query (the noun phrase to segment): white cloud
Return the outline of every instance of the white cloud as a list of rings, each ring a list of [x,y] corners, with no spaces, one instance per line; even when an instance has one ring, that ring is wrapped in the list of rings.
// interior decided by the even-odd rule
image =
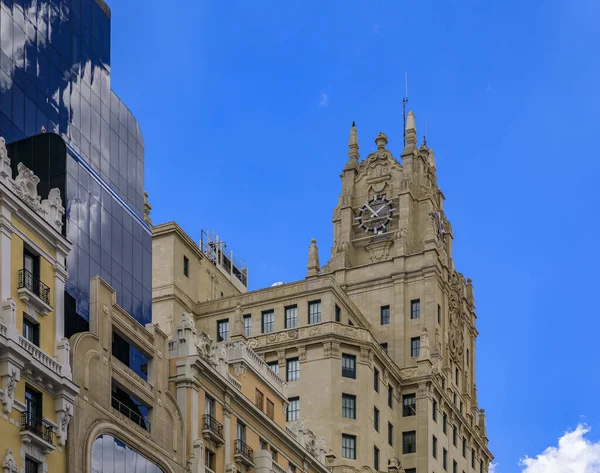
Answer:
[[[488,473],[499,473],[497,470],[499,463],[491,463],[489,466]]]
[[[327,93],[322,92],[321,94],[319,104],[318,102],[319,107],[325,107],[329,104],[328,103],[329,98]]]
[[[584,437],[591,429],[585,425],[581,424],[573,431],[567,432],[558,440],[558,446],[551,446],[533,458],[526,457],[520,461],[520,466],[523,468],[522,473],[600,473],[600,441],[594,443]]]

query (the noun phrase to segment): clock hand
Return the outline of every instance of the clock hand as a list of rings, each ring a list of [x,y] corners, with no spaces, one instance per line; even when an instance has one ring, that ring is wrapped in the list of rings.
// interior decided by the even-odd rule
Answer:
[[[373,217],[374,216],[376,215],[374,210],[367,204],[369,203],[365,203],[365,205],[371,212]]]
[[[379,212],[385,207],[385,204],[381,206],[377,211],[377,212],[372,211],[375,212],[373,213],[373,217],[378,217]]]

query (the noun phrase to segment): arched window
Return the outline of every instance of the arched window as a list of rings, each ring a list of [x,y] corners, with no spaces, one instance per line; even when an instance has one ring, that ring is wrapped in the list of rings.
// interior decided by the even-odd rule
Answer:
[[[100,435],[94,442],[92,450],[92,473],[164,473],[158,466],[135,451],[124,443],[110,435]]]

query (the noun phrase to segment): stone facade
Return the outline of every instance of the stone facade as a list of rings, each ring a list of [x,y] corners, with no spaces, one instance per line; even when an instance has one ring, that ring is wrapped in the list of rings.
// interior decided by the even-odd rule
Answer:
[[[306,280],[200,302],[193,306],[195,327],[213,337],[223,336],[223,326],[239,328],[232,333],[248,336],[248,345],[288,382],[288,398],[299,400],[302,423],[328,444],[327,465],[334,470],[355,471],[364,467],[414,472],[446,471],[486,471],[493,457],[488,447],[484,410],[478,405],[476,386],[476,320],[473,284],[455,269],[452,253],[453,230],[443,208],[444,197],[437,184],[437,171],[434,153],[425,143],[417,147],[415,118],[411,111],[407,118],[405,147],[398,160],[386,148],[388,138],[380,132],[375,140],[377,149],[361,162],[357,128],[352,124],[347,162],[342,172],[342,189],[333,215],[334,239],[329,260],[321,268],[317,244],[313,239],[309,248]],[[156,269],[164,273],[170,270],[162,262]],[[160,252],[161,242],[155,238],[154,252]],[[171,278],[174,294],[179,284]],[[291,377],[286,367],[294,366]],[[348,362],[354,367],[350,376]]]

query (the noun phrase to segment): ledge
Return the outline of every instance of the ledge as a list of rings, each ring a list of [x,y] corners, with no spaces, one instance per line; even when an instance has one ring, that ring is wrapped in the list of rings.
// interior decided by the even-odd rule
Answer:
[[[45,302],[38,296],[32,291],[26,287],[22,287],[17,290],[20,300],[27,304],[32,306],[39,314],[43,316],[47,316],[54,309],[50,305]]]

